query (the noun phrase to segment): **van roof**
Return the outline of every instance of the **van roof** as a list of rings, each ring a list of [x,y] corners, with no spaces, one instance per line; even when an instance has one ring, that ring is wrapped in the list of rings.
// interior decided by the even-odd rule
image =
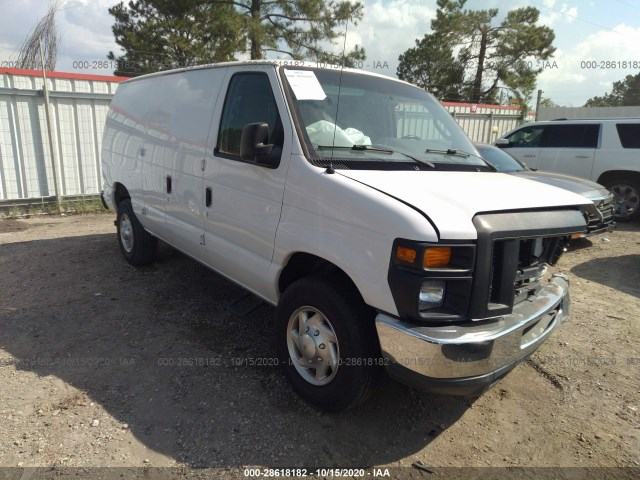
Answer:
[[[130,78],[123,83],[128,83],[143,79],[187,71],[205,69],[229,67],[247,65],[269,66],[278,67],[282,66],[338,70],[342,68],[344,72],[354,73],[364,75],[372,76],[394,81],[419,88],[412,84],[396,78],[355,68],[343,67],[337,65],[324,62],[315,62],[292,60],[269,60],[263,59],[261,60],[250,60],[223,62],[207,64],[155,72]]]

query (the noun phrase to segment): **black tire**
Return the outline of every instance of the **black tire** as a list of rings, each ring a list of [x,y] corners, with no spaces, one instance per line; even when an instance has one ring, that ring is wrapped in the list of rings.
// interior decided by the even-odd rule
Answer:
[[[134,213],[130,199],[125,199],[118,204],[117,211],[117,219],[116,224],[118,241],[122,254],[129,263],[135,266],[145,265],[151,263],[155,257],[157,249],[157,239],[146,231],[140,223]]]
[[[631,221],[640,217],[640,183],[635,178],[613,177],[605,182],[605,185],[615,196],[614,202],[616,202],[614,214],[616,221]]]
[[[366,400],[375,382],[379,368],[379,345],[375,331],[374,312],[365,305],[355,287],[349,282],[338,276],[303,278],[290,285],[283,294],[277,307],[275,332],[276,336],[276,345],[279,361],[289,382],[297,393],[308,402],[321,409],[334,412],[341,411],[361,403]],[[337,339],[339,363],[329,383],[322,385],[313,385],[299,372],[290,353],[289,334],[289,323],[296,312],[302,308],[312,308],[321,313],[331,325]],[[322,343],[318,343],[323,337],[313,337],[310,331],[306,336],[316,342],[315,352],[321,353]],[[311,373],[319,369],[309,368]]]

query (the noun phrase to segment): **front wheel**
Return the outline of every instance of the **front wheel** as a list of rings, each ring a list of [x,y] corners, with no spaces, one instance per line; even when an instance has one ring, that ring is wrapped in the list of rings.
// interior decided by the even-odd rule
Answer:
[[[377,371],[378,345],[372,312],[364,305],[355,287],[338,277],[304,278],[293,283],[282,295],[276,314],[276,343],[280,363],[289,382],[299,395],[311,404],[328,411],[340,411],[363,402],[367,397],[373,385]]]
[[[118,204],[116,225],[117,227],[117,235],[121,252],[127,261],[131,264],[136,266],[148,264],[152,262],[155,256],[157,249],[157,239],[147,232],[138,220],[133,211],[130,199],[125,199]]]
[[[617,221],[628,221],[637,219],[640,215],[640,183],[634,179],[628,180],[621,177],[619,178],[614,178],[606,182],[605,186],[614,194],[615,209],[614,216]]]

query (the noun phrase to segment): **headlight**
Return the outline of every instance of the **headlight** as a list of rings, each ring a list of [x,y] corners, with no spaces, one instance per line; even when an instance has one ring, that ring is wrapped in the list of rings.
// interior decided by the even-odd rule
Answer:
[[[393,243],[388,281],[398,312],[398,316],[408,321],[442,323],[467,320],[471,297],[476,247],[472,241],[466,242],[459,241],[421,242],[397,238]]]
[[[445,288],[445,281],[441,280],[428,280],[423,282],[419,294],[419,299],[418,310],[421,312],[442,306],[444,300]]]

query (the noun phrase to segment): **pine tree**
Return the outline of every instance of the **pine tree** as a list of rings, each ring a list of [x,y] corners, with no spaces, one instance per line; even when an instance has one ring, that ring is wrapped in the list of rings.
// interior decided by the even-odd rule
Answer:
[[[445,67],[452,62],[447,53],[457,51],[456,65],[463,70],[460,91],[460,99],[471,102],[492,103],[498,101],[500,89],[506,89],[511,92],[511,96],[526,101],[535,89],[537,75],[542,71],[540,63],[551,58],[556,49],[552,46],[555,35],[550,27],[537,25],[540,11],[532,7],[524,7],[509,11],[503,21],[498,21],[499,9],[477,10],[464,10],[466,0],[438,0],[436,18],[431,22],[432,33],[424,38],[430,42],[414,48],[423,51],[412,54],[419,59],[429,58],[430,52],[442,52],[441,56],[435,56],[435,62],[443,64],[437,68],[432,66],[431,71],[435,72],[430,82],[434,85],[446,85],[452,69]],[[401,66],[404,71],[410,71],[416,67],[405,59]]]
[[[183,0],[176,2],[169,0],[134,0],[126,5],[122,2],[109,9],[109,13],[115,17],[115,22],[112,28],[116,42],[124,51],[123,55],[117,56],[111,51],[107,57],[116,63],[115,75],[131,76],[185,66],[232,60],[235,52],[244,48],[244,43],[240,31],[241,22],[231,4],[217,5],[215,9],[211,7],[210,3],[203,0]]]
[[[601,97],[596,96],[590,99],[586,102],[585,107],[607,107],[630,106],[640,106],[640,73],[634,76],[632,75],[627,75],[624,80],[614,82],[612,91]]]
[[[345,54],[332,54],[327,48],[338,50],[343,46],[336,41],[344,36],[344,31],[338,28],[349,22],[355,24],[363,17],[363,6],[360,2],[313,0],[183,0],[176,2],[169,0],[131,0],[127,5],[121,2],[108,10],[116,18],[112,29],[116,42],[124,52],[120,57],[109,51],[108,58],[118,63],[115,74],[131,76],[176,67],[231,60],[239,58],[263,59],[270,53],[298,60],[314,60],[333,63],[343,62],[348,65],[365,58],[364,50],[358,47]]]
[[[416,46],[407,50],[399,56],[399,64],[397,70],[397,77],[427,90],[443,101],[460,101],[462,93],[464,76],[464,67],[456,62],[451,48],[436,39],[435,34],[427,34],[420,40],[416,40]]]

